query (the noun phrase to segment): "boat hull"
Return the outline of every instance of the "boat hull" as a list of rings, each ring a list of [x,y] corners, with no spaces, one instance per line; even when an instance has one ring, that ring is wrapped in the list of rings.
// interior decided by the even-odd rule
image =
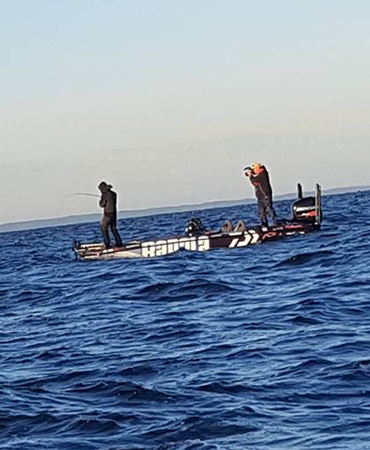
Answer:
[[[224,232],[220,231],[205,231],[203,226],[196,231],[189,232],[189,227],[187,227],[187,234],[162,239],[130,242],[121,247],[106,249],[102,243],[88,243],[84,244],[77,241],[74,242],[73,249],[77,257],[82,260],[130,259],[135,258],[152,258],[170,255],[183,250],[197,252],[203,252],[215,249],[241,248],[293,235],[306,234],[319,229],[322,221],[321,200],[321,186],[316,184],[315,197],[303,197],[301,184],[298,184],[298,199],[292,204],[293,220],[283,220],[283,224],[267,227],[255,226],[246,228],[243,221],[243,231]],[[199,219],[192,219],[193,224],[200,223]]]
[[[233,232],[229,233],[211,232],[197,236],[185,236],[183,235],[162,239],[143,241],[136,241],[128,243],[124,246],[109,249],[105,249],[103,244],[99,243],[92,243],[82,244],[78,242],[74,243],[73,249],[78,259],[87,260],[124,259],[141,258],[150,258],[166,256],[182,251],[203,252],[215,249],[223,249],[242,248],[261,243],[289,236],[304,234],[314,231],[317,227],[305,224],[293,223],[288,225],[267,227],[252,227],[243,232]]]

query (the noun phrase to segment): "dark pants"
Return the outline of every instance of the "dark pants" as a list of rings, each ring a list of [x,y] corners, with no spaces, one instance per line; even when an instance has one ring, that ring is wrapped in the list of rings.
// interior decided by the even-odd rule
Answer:
[[[276,222],[277,218],[276,212],[275,211],[273,207],[272,199],[268,198],[262,198],[258,199],[258,212],[261,222],[262,226],[268,227],[267,213],[269,215],[274,222]]]
[[[113,214],[105,213],[102,219],[101,224],[101,229],[104,242],[106,248],[110,248],[110,244],[109,229],[110,229],[114,237],[117,248],[122,246],[122,242],[121,238],[117,229],[117,219],[116,214],[112,213]]]

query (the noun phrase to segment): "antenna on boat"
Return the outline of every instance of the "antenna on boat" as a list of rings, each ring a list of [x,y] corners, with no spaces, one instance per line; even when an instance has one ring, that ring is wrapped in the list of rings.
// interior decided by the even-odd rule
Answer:
[[[321,186],[318,184],[316,184],[315,187],[315,207],[316,219],[316,223],[319,227],[321,225],[322,219],[322,210],[321,191]]]
[[[297,193],[298,199],[302,199],[303,197],[303,191],[302,186],[299,182],[297,185]]]

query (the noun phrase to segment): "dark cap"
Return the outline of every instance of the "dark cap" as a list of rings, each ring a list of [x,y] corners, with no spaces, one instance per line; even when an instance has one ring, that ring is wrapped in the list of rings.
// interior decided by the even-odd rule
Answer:
[[[103,192],[108,190],[112,188],[112,185],[108,184],[104,181],[103,181],[98,185],[98,189]]]

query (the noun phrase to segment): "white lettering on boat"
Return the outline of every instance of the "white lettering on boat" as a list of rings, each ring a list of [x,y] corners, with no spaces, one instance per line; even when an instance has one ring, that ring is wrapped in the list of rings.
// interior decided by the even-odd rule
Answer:
[[[176,238],[165,240],[151,241],[142,243],[142,256],[148,258],[158,256],[163,256],[174,253],[181,249],[185,249],[189,251],[206,251],[210,250],[210,241],[208,236],[201,236],[197,237],[190,237]]]
[[[229,245],[229,248],[242,247],[248,246],[250,244],[254,244],[258,242],[260,237],[258,233],[254,230],[250,230],[243,233],[239,236],[234,238]]]

